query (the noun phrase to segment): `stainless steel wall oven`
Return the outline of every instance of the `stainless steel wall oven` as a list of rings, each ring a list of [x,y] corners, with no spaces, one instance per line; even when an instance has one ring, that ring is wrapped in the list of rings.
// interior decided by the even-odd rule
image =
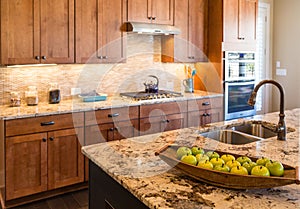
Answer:
[[[256,114],[255,108],[247,104],[250,95],[254,88],[255,84],[255,52],[224,52],[224,112],[224,116],[225,120],[235,119],[238,118],[252,116]]]

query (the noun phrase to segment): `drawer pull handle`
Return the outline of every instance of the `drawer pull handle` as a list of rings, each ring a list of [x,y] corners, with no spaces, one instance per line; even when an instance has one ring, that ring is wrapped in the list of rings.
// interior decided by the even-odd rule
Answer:
[[[169,123],[170,122],[167,118],[166,120],[161,121],[164,123]]]
[[[108,114],[109,119],[110,118],[117,117],[119,116],[119,113],[115,113],[113,114]]]
[[[41,126],[47,126],[54,125],[56,123],[54,121],[51,121],[47,122],[43,122],[42,121]]]
[[[209,117],[211,115],[208,113],[204,113],[203,116],[205,117]]]
[[[50,141],[54,141],[54,137],[50,137],[50,139],[49,137]]]
[[[115,129],[114,128],[110,128],[109,131],[114,131]]]
[[[204,102],[203,101],[202,106],[209,106],[210,104],[210,102]]]
[[[48,140],[45,138],[43,138],[42,141],[45,142]]]

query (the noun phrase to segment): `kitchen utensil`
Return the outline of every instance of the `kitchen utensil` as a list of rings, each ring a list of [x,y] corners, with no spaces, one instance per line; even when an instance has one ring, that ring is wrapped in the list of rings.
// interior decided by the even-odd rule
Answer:
[[[159,81],[158,77],[157,77],[153,75],[149,75],[148,77],[151,77],[156,79],[156,83],[155,83],[152,81],[148,81],[144,82],[145,88],[145,92],[148,93],[157,93],[159,88],[158,87]]]
[[[191,93],[194,92],[194,87],[193,78],[188,78],[183,80],[183,84],[185,87],[185,92]]]

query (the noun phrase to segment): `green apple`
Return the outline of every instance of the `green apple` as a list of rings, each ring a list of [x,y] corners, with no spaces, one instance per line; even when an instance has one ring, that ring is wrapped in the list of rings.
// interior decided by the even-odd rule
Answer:
[[[196,158],[198,162],[202,161],[209,160],[209,157],[207,155],[200,153],[201,154],[197,154],[196,157]]]
[[[235,157],[233,155],[229,154],[224,154],[220,157],[224,160],[225,163],[232,160],[235,160]]]
[[[218,157],[210,159],[210,162],[214,165],[212,166],[221,165],[225,163],[224,160]]]
[[[187,155],[191,155],[192,153],[191,149],[187,147],[183,146],[181,147],[179,147],[176,152],[176,155],[177,159],[181,159],[183,157],[181,156]]]
[[[226,162],[226,165],[231,169],[234,167],[238,166],[242,166],[241,165],[238,161],[234,160],[233,160]]]
[[[214,151],[210,151],[206,152],[206,155],[209,156],[210,159],[220,157],[218,153]]]
[[[231,168],[230,173],[242,175],[248,175],[248,172],[246,168],[242,166],[235,166]]]
[[[251,162],[252,161],[249,157],[245,156],[241,156],[236,159],[239,163],[240,162],[241,165],[246,162]]]
[[[270,159],[265,157],[262,157],[256,160],[257,165],[261,165],[265,166],[266,163],[270,161]]]
[[[195,156],[193,155],[184,155],[181,159],[182,162],[193,165],[197,165],[197,160]]]
[[[192,154],[196,156],[198,154],[204,154],[204,150],[202,148],[195,146],[194,146],[191,148]]]
[[[279,177],[282,176],[283,176],[284,172],[284,168],[282,164],[278,161],[273,161],[271,160],[264,165],[269,169],[270,173],[270,175]]]
[[[219,165],[214,166],[214,168],[212,169],[219,171],[225,172],[229,172],[230,170],[230,169],[226,164],[223,164]]]
[[[251,171],[251,175],[262,176],[270,176],[270,172],[269,172],[268,168],[264,167],[266,166],[260,165],[256,165],[258,166],[253,167]]]
[[[197,166],[198,166],[202,168],[211,169],[213,169],[213,164],[208,160],[204,161],[202,161],[197,164]]]
[[[255,162],[251,161],[252,162],[246,162],[241,165],[247,169],[249,174],[251,174],[251,171],[253,167],[257,165]]]

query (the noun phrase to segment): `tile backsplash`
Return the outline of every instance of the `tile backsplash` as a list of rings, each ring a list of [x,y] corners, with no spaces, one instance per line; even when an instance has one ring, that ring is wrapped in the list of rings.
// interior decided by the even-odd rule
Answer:
[[[178,91],[182,91],[182,86],[181,81],[184,77],[184,64],[165,63],[161,63],[161,44],[161,40],[160,36],[132,34],[127,36],[127,58],[126,63],[110,64],[76,64],[45,66],[38,66],[30,67],[23,66],[19,68],[0,68],[0,105],[9,105],[10,91],[16,91],[20,92],[22,102],[24,102],[25,92],[29,86],[36,86],[38,90],[39,102],[47,102],[48,96],[49,83],[54,82],[58,83],[61,90],[62,99],[70,98],[71,88],[77,87],[82,89],[83,92],[88,92],[94,90],[98,92],[106,93],[111,95],[129,91],[140,91],[144,90],[144,82],[148,79],[148,75],[155,75],[160,79],[159,88]]]

